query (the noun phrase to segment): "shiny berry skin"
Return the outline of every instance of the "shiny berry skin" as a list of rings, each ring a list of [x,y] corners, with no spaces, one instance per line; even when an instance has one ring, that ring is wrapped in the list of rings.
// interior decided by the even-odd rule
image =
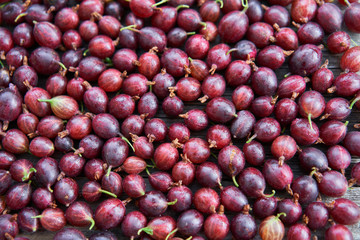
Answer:
[[[320,201],[316,201],[311,203],[306,207],[306,208],[304,213],[306,217],[305,216],[305,221],[310,229],[313,230],[321,229],[321,228],[325,227],[328,221],[329,217],[329,212],[324,203]]]
[[[192,163],[196,164],[200,164],[206,161],[210,156],[210,149],[208,143],[204,140],[200,138],[191,138],[184,144],[183,149],[183,153]]]
[[[228,122],[237,116],[235,112],[235,108],[234,104],[230,101],[222,97],[218,97],[213,99],[207,104],[206,108],[206,112],[210,120],[220,123],[224,123]]]
[[[219,23],[218,28],[219,34],[223,41],[229,43],[233,43],[237,42],[243,38],[248,29],[249,24],[249,20],[248,17],[244,12],[240,11],[234,11],[229,13],[228,13],[222,17]]]
[[[310,145],[316,142],[319,138],[319,129],[316,124],[312,121],[312,130],[309,123],[307,119],[297,118],[292,121],[290,128],[290,131],[291,135],[296,141],[299,145]]]
[[[310,240],[311,238],[311,232],[309,228],[304,224],[300,223],[296,223],[290,227],[287,233],[287,239],[290,240]]]
[[[203,215],[199,212],[197,210],[191,209],[186,211],[185,211],[178,217],[177,222],[178,231],[185,236],[193,236],[198,233],[199,233],[203,225],[204,219]]]
[[[267,160],[265,163],[262,171],[265,178],[268,184],[275,189],[280,190],[284,189],[289,185],[290,185],[293,179],[293,174],[291,168],[285,163],[281,163],[281,161],[278,161],[273,159],[271,160]]]
[[[299,196],[299,203],[305,205],[315,201],[319,193],[317,183],[312,177],[305,175],[297,178],[293,180],[291,187],[291,188],[293,192],[298,194]]]
[[[273,70],[269,68],[265,67],[260,67],[252,74],[251,79],[251,86],[255,93],[261,96],[268,95],[270,96],[275,94],[276,91],[278,86],[277,83],[277,78]]]
[[[328,161],[325,154],[320,150],[316,148],[313,147],[310,147],[302,149],[299,155],[300,165],[305,171],[310,172],[312,171],[315,166],[320,172],[326,171],[328,168]]]
[[[340,238],[346,240],[353,240],[353,235],[351,231],[345,226],[340,224],[334,224],[325,231],[325,240],[328,240]]]
[[[326,63],[317,70],[315,72],[312,76],[311,81],[312,86],[313,90],[317,91],[321,93],[325,93],[329,87],[330,88],[332,86],[334,79],[334,75],[332,71],[328,69]]]
[[[241,212],[248,203],[248,201],[246,197],[237,187],[233,186],[229,186],[224,188],[221,192],[220,196],[221,200],[221,204],[225,207],[226,210],[234,212]]]
[[[249,108],[254,98],[254,94],[252,90],[249,86],[243,85],[241,85],[234,90],[232,94],[232,101],[234,104],[237,110],[244,110]]]
[[[360,29],[358,25],[356,24],[359,18],[360,6],[360,5],[358,2],[354,2],[347,8],[344,14],[344,20],[345,24],[350,30],[350,31],[358,33],[360,32]]]
[[[291,56],[289,60],[289,67],[290,71],[294,74],[297,74],[303,76],[309,75],[315,72],[320,66],[321,65],[322,53],[320,48],[314,45],[310,44],[306,44],[301,46],[291,55]]]
[[[263,164],[265,160],[265,150],[262,144],[254,140],[249,143],[245,143],[243,147],[243,150],[246,161],[248,163],[255,166],[258,166]]]
[[[242,110],[237,113],[237,116],[233,121],[231,125],[230,130],[231,133],[233,138],[236,138],[241,139],[247,137],[251,132],[253,128],[256,121],[255,117],[251,112],[246,110]]]
[[[302,208],[300,204],[297,200],[296,198],[294,199],[284,199],[278,202],[278,207],[277,209],[278,213],[282,213],[282,212],[286,214],[286,216],[281,216],[280,218],[285,225],[290,225],[290,226],[296,223],[300,218],[302,214]]]
[[[193,109],[188,112],[184,114],[178,115],[183,118],[184,118],[185,125],[191,130],[194,131],[200,131],[205,129],[208,125],[208,117],[206,113],[198,109]]]
[[[207,214],[211,214],[212,213],[215,208],[215,210],[219,207],[220,203],[220,200],[218,195],[215,190],[214,190],[210,188],[202,188],[198,190],[197,190],[194,195],[193,202],[195,207],[199,212]]]
[[[231,62],[227,68],[225,73],[225,77],[227,84],[233,87],[241,86],[242,85],[248,83],[249,80],[251,75],[251,69],[250,65],[245,62],[247,61],[241,60],[237,60],[232,62]],[[231,54],[235,55],[236,51]]]
[[[224,125],[215,125],[208,129],[206,138],[211,147],[212,147],[219,150],[225,147],[231,143],[231,137],[230,130]]]
[[[227,54],[230,49],[229,45],[223,44],[218,44],[211,48],[208,53],[207,60],[207,64],[210,69],[210,73],[212,74],[216,71],[224,70],[230,63],[231,61],[231,56]]]
[[[327,42],[327,46],[330,52],[336,54],[342,53],[349,49],[351,45],[351,41],[350,37],[346,32],[342,31],[338,31],[333,33],[328,37]]]
[[[303,1],[299,0],[295,0],[292,2],[291,11],[291,17],[295,22],[300,23],[306,23],[314,18],[316,14],[317,6],[316,2],[313,0],[309,0]]]
[[[360,209],[358,205],[354,202],[348,199],[342,198],[338,198],[328,205],[331,217],[333,218],[335,222],[340,224],[347,225],[352,225],[358,223],[360,220]]]
[[[256,168],[248,167],[249,168],[245,168],[238,176],[237,180],[240,187],[240,189],[247,197],[256,198],[261,197],[266,195],[264,195],[265,185],[266,187],[265,179],[261,172],[257,169]]]
[[[274,32],[272,26],[266,23],[262,22],[257,22],[250,25],[250,26],[246,34],[248,40],[251,41],[255,44],[257,48],[263,48],[267,46],[271,43],[270,40],[272,36],[273,38]]]
[[[123,203],[123,202],[118,199],[112,198],[113,199],[108,199],[99,204],[94,214],[94,218],[96,225],[96,227],[102,230],[107,230],[111,228],[115,227],[120,224],[124,217],[125,213],[125,207]]]
[[[275,214],[277,209],[278,202],[279,200],[275,197],[263,196],[265,197],[260,197],[256,199],[253,205],[253,212],[256,218],[263,219],[270,216]]]
[[[320,192],[321,193],[327,196],[336,197],[340,197],[344,195],[346,193],[347,189],[347,181],[345,177],[340,173],[336,171],[332,170],[322,173],[322,176],[321,181],[319,178],[319,184],[318,184]]]

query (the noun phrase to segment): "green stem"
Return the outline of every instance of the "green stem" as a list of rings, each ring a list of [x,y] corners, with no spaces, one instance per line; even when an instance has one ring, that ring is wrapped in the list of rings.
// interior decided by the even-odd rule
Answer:
[[[314,131],[312,124],[311,116],[313,115],[309,114],[308,115],[308,119],[311,130]]]
[[[360,99],[360,97],[358,97],[354,99],[351,103],[349,107],[349,109],[352,109],[356,102],[358,102]]]
[[[153,229],[152,229],[148,227],[144,227],[146,228],[142,228],[138,230],[137,234],[140,235],[141,231],[142,232],[148,233],[147,234],[152,236],[153,234]]]
[[[202,29],[205,30],[207,29],[207,24],[204,22],[200,22],[200,26],[201,24],[204,28]]]
[[[50,184],[47,189],[48,189],[49,192],[53,193],[53,189],[52,191]]]
[[[150,175],[151,177],[151,174],[146,166],[145,170],[149,177]]]
[[[60,61],[56,62],[58,63],[60,67],[66,71],[67,71],[67,70],[66,66],[61,62]]]
[[[82,113],[84,113],[84,104],[81,100],[80,104],[80,108]]]
[[[140,33],[138,32],[140,32],[137,28],[136,30],[136,25],[130,25],[125,27],[124,27],[119,30],[121,31],[126,30],[130,30],[136,32]]]
[[[84,58],[85,57],[89,51],[89,49],[86,49],[83,53]]]
[[[313,167],[311,172],[310,173],[310,177],[311,177],[316,173],[318,169],[315,167]]]
[[[22,17],[26,16],[28,14],[26,13],[22,13],[20,14],[16,17],[14,21],[15,23]]]
[[[112,60],[108,57],[107,56],[104,60],[105,63],[112,63]]]
[[[165,239],[166,240],[168,240],[170,236],[177,232],[179,230],[177,228],[175,229],[168,234]]]
[[[22,181],[25,181],[29,179],[30,175],[32,172],[36,173],[36,169],[34,168],[30,168],[28,173],[27,174],[27,175],[22,178]]]
[[[156,168],[154,167],[156,166],[147,164],[146,166],[146,170],[148,168]]]
[[[152,5],[152,7],[156,7],[160,5],[169,1],[170,0],[163,0],[161,1],[156,3]]]
[[[220,189],[223,189],[223,187],[221,183],[220,179],[218,179],[218,184]]]
[[[218,159],[216,155],[217,154],[215,154],[212,152],[210,152],[212,156],[216,159]]]
[[[117,196],[113,193],[102,189],[98,190],[102,193],[109,195],[115,198],[117,198]]]
[[[257,135],[255,134],[247,140],[246,143],[249,143],[257,137]]]
[[[351,42],[356,46],[358,46],[358,45],[354,40],[350,38]]]
[[[39,216],[33,216],[30,218],[35,219],[42,218],[42,215],[37,215]]]
[[[188,57],[188,60],[191,62],[194,60],[190,57]]]
[[[348,0],[344,0],[345,3],[349,8],[351,5]]]
[[[265,194],[262,196],[269,198],[274,196],[276,192],[274,191],[276,190],[272,190],[272,194]]]
[[[220,8],[223,8],[223,0],[215,0],[216,3],[220,3]]]
[[[132,149],[134,153],[135,151],[135,150],[131,143],[128,139],[123,136],[120,137],[124,140],[124,141],[128,143],[128,144]]]
[[[4,67],[4,66],[1,60],[0,59],[0,64],[3,69]]]
[[[348,126],[349,122],[350,121],[347,121],[343,124],[346,126]]]
[[[282,212],[280,213],[278,213],[276,217],[278,219],[282,216],[286,217],[288,215],[286,213]]]
[[[1,9],[11,2],[11,1],[4,3],[0,5],[0,9]]]
[[[189,6],[187,5],[181,4],[183,5],[178,5],[176,8],[177,11],[182,8],[189,8]]]
[[[188,238],[184,240],[190,240],[194,237],[192,236],[191,236]]]
[[[150,159],[156,169],[156,164],[153,158]]]
[[[91,224],[89,228],[89,230],[92,230],[95,225],[95,222],[93,218],[91,218],[88,220],[92,223]]]
[[[234,174],[232,177],[233,182],[236,187],[239,187],[239,185],[236,180],[236,176]]]
[[[237,48],[233,48],[229,50],[226,54],[227,55],[228,55],[232,52],[237,51]]]
[[[40,102],[47,102],[51,104],[52,103],[52,99],[37,99],[39,103]]]
[[[174,201],[170,202],[167,203],[168,206],[173,205],[175,205],[176,204],[178,200],[176,198]]]
[[[290,72],[286,74],[285,73],[284,78],[290,77],[289,76],[292,74]]]
[[[108,167],[107,172],[105,176],[108,177],[111,171],[111,168],[113,167],[109,166]]]
[[[242,4],[242,6],[245,8],[241,11],[244,13],[246,12],[249,7],[248,0],[241,0]]]
[[[186,32],[187,36],[195,35],[197,33],[195,32],[187,32],[187,34]]]

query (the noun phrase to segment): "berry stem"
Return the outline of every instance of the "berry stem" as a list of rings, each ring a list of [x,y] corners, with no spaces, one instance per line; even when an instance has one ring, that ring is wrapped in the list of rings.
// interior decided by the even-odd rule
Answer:
[[[93,218],[90,218],[89,220],[91,224],[89,228],[89,230],[92,230],[95,225],[95,222]]]
[[[215,2],[220,4],[220,8],[223,8],[223,0],[215,0]]]
[[[239,187],[239,185],[236,180],[236,176],[234,174],[232,177],[233,182],[236,187]]]
[[[180,4],[182,5],[178,5],[176,8],[177,11],[182,8],[189,8],[189,6],[188,5]]]
[[[141,232],[144,232],[148,234],[149,235],[153,235],[153,230],[151,228],[147,227],[143,228],[142,228],[138,230],[137,234],[140,235]]]
[[[275,190],[274,191],[273,189],[271,194],[264,194],[263,196],[267,198],[273,197],[275,194],[276,193]]]
[[[153,8],[158,6],[169,1],[170,0],[163,0],[161,1],[156,3],[152,5]]]
[[[178,230],[177,228],[175,229],[168,234],[165,239],[166,240],[168,240],[169,239],[171,235],[175,234]]]
[[[136,30],[136,25],[131,25],[124,27],[119,30],[121,31],[125,30],[129,30],[139,33],[141,32],[137,29]]]
[[[311,116],[313,115],[309,114],[308,115],[308,119],[311,130],[314,131],[312,124]]]
[[[115,198],[117,198],[117,196],[113,193],[102,189],[98,190],[102,193],[109,195]]]
[[[36,173],[36,169],[34,168],[30,168],[28,173],[22,178],[22,181],[25,181],[29,179],[30,175],[32,172]]]
[[[358,97],[354,99],[351,103],[349,107],[350,110],[351,108],[351,111],[356,102],[358,102],[360,99],[359,97]]]
[[[248,0],[241,0],[242,5],[244,8],[242,11],[242,13],[245,13],[249,7]]]
[[[173,200],[175,201],[169,202],[167,204],[168,206],[173,205],[175,205],[177,203],[178,199]]]

